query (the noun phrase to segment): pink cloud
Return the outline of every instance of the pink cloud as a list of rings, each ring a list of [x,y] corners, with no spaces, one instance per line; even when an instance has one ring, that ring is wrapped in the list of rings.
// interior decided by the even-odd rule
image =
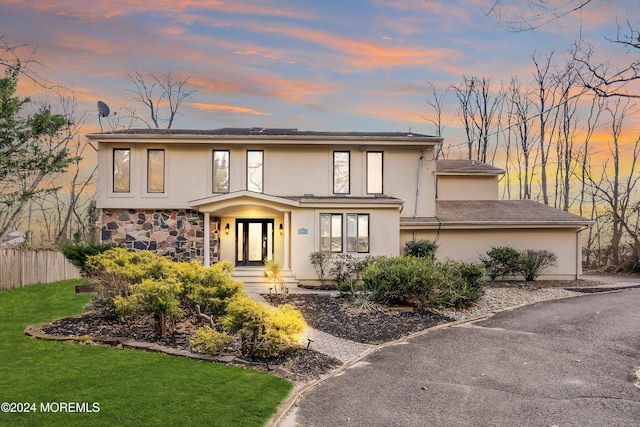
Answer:
[[[213,104],[205,103],[186,103],[185,105],[198,109],[206,111],[224,111],[233,113],[238,114],[245,114],[263,116],[270,116],[270,114],[249,108],[242,107],[230,105]]]

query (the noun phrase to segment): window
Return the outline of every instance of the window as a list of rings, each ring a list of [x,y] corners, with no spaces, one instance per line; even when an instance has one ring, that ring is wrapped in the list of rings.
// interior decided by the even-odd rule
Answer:
[[[127,148],[128,149],[113,149],[113,192],[117,192],[128,193],[130,190],[130,166],[131,150]]]
[[[365,253],[369,252],[369,214],[347,214],[347,252]]]
[[[383,194],[383,152],[367,152],[367,194]]]
[[[248,150],[247,153],[247,190],[260,193],[263,192],[263,151]]]
[[[350,152],[346,151],[337,151],[333,153],[333,190],[334,194],[348,194],[350,191]]]
[[[147,193],[164,193],[165,163],[165,153],[164,149],[149,149],[147,153],[148,154],[147,169]]]
[[[335,252],[342,252],[342,214],[320,214],[320,251]]]
[[[213,193],[228,193],[229,191],[230,155],[229,151],[225,150],[221,151],[213,150]]]

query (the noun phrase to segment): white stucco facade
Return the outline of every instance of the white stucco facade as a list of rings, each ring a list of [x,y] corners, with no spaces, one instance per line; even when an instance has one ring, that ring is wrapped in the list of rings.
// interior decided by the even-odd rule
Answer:
[[[464,212],[462,221],[450,213],[468,209],[464,204],[457,207],[445,202],[458,200],[483,201],[476,211],[486,213],[498,198],[498,178],[503,171],[484,164],[436,161],[434,155],[442,143],[442,138],[406,133],[368,133],[302,132],[292,129],[255,129],[221,129],[213,131],[135,130],[88,135],[89,140],[98,147],[98,182],[97,205],[101,212],[101,237],[104,242],[120,243],[137,250],[153,250],[178,260],[198,259],[207,264],[228,259],[239,269],[260,269],[266,259],[278,259],[290,275],[298,280],[313,280],[317,278],[308,256],[313,252],[325,250],[361,257],[369,255],[399,256],[406,240],[417,238],[436,239],[439,246],[437,256],[473,261],[491,246],[506,245],[524,249],[551,249],[559,255],[558,267],[548,276],[577,277],[580,273],[579,233],[589,222],[582,218],[560,214],[548,206],[542,215],[553,214],[550,220],[539,225],[527,220],[511,223],[494,218],[489,221],[474,217],[474,211]],[[217,154],[224,162],[213,162]]]

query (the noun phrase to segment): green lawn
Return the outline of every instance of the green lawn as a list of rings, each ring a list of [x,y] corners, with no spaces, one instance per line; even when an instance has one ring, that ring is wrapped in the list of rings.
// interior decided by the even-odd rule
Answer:
[[[19,289],[0,291],[0,402],[35,402],[37,413],[0,413],[0,426],[197,426],[260,426],[267,421],[292,388],[291,382],[264,373],[147,352],[30,339],[22,333],[27,325],[45,323],[53,319],[81,313],[83,305],[91,300],[88,294],[74,294],[74,286],[82,281],[67,281],[46,285],[34,285]],[[99,412],[87,413],[72,412],[42,413],[40,404],[54,403],[53,408],[60,402],[99,403]]]

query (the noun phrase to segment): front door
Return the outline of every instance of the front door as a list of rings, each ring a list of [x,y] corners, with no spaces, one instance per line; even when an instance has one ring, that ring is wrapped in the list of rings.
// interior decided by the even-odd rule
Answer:
[[[270,260],[273,255],[273,219],[236,219],[236,266],[263,266],[265,260]]]

